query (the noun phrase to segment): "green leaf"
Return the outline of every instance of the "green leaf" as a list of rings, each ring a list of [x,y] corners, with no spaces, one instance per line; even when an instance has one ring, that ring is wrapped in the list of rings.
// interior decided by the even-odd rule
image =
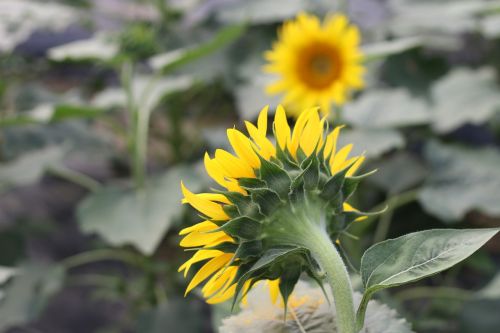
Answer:
[[[389,56],[407,51],[422,46],[422,38],[418,37],[408,37],[404,38],[365,45],[362,47],[363,59],[366,63],[367,62],[384,59]]]
[[[297,264],[295,265],[289,265],[284,269],[283,273],[280,277],[279,289],[284,301],[285,307],[285,317],[286,315],[288,303],[288,300],[294,289],[294,288],[298,281],[302,272],[302,267]]]
[[[157,70],[161,70],[164,74],[185,65],[197,60],[212,53],[238,39],[246,30],[246,26],[238,22],[240,24],[228,26],[222,29],[209,41],[201,44],[172,51],[158,55],[150,59],[149,62],[152,67]]]
[[[237,237],[241,239],[248,240],[254,239],[260,234],[262,225],[257,221],[248,217],[244,216],[240,216],[227,222],[220,227],[213,231],[214,232],[222,230],[232,236]]]
[[[487,285],[477,292],[475,296],[478,298],[487,299],[495,299],[500,300],[500,273],[497,273],[493,278]]]
[[[109,36],[102,34],[98,34],[88,39],[75,41],[51,48],[47,51],[49,60],[61,62],[66,61],[109,61],[118,55],[119,47],[117,43]]]
[[[61,287],[64,277],[64,270],[59,266],[45,266],[37,264],[23,266],[16,270],[16,274],[6,285],[4,289],[4,296],[0,305],[0,331],[6,329],[12,326],[22,324],[36,319],[43,309],[48,301]]]
[[[249,190],[253,189],[257,189],[266,188],[266,183],[262,180],[255,178],[239,178],[238,180],[238,184],[245,189]]]
[[[377,157],[391,150],[404,147],[405,143],[405,139],[398,131],[385,129],[355,129],[351,130],[343,130],[338,140],[338,144],[340,147],[352,143],[354,146],[351,155],[359,155],[363,153],[368,157]]]
[[[278,193],[281,199],[286,199],[290,190],[291,180],[287,172],[278,165],[273,162],[268,161],[260,157],[261,165],[259,172],[259,178],[263,180],[267,183],[267,187]]]
[[[500,96],[494,68],[485,67],[479,70],[465,69],[456,69],[436,83],[432,89],[433,105],[432,110],[432,124],[434,129],[439,133],[446,133],[458,128],[463,125],[468,123],[477,124],[483,124],[500,110]]]
[[[254,0],[252,1],[240,1],[225,3],[216,13],[216,17],[219,21],[232,23],[237,22],[248,21],[255,24],[262,24],[280,22],[285,19],[293,17],[300,11],[305,9],[308,1],[302,0],[282,0],[278,2],[263,0]]]
[[[34,124],[39,124],[54,123],[54,122],[77,118],[93,118],[101,115],[106,111],[99,108],[88,106],[72,104],[44,104],[39,106],[30,112],[26,112],[18,115],[0,119],[0,127],[15,126]],[[37,112],[41,112],[38,115]]]
[[[251,192],[251,196],[252,200],[259,205],[260,211],[263,215],[268,216],[272,214],[282,203],[277,193],[269,189],[253,189]]]
[[[160,103],[161,99],[170,94],[185,90],[192,86],[193,80],[191,76],[184,75],[182,76],[172,76],[168,78],[159,79],[153,76],[138,76],[133,79],[131,83],[131,87],[133,98],[135,102],[135,107],[144,112],[151,112]],[[127,103],[127,97],[125,90],[121,88],[107,88],[94,97],[91,104],[94,107],[102,109],[109,109],[117,107],[126,107]]]
[[[431,114],[429,104],[422,98],[413,97],[405,88],[399,88],[397,89],[376,89],[364,92],[361,97],[346,105],[344,111],[343,115],[347,123],[351,124],[358,127],[369,128],[389,128],[419,125],[429,123]]]
[[[317,155],[313,153],[307,159],[302,162],[301,166],[304,170],[299,177],[302,177],[304,182],[304,189],[309,191],[317,189],[319,181],[320,169],[319,159],[318,159]]]
[[[261,257],[243,274],[239,278],[238,280],[234,298],[233,299],[233,308],[237,300],[245,282],[255,274],[273,265],[275,265],[288,256],[295,255],[306,252],[307,250],[303,248],[297,247],[284,247],[282,248],[272,248],[263,253]],[[251,282],[255,283],[258,281],[255,279]]]
[[[425,156],[431,168],[431,175],[419,195],[419,201],[425,210],[446,222],[460,221],[470,210],[477,209],[486,214],[493,216],[500,216],[500,190],[500,168],[500,155],[497,149],[489,148],[475,149],[467,149],[454,146],[447,146],[432,141],[425,148]]]
[[[373,166],[379,171],[368,179],[380,188],[391,194],[400,193],[413,187],[418,184],[422,183],[428,174],[428,170],[424,166],[421,160],[406,151],[390,155]],[[398,173],[398,177],[393,176]],[[401,170],[405,170],[405,172],[400,172]]]
[[[203,179],[199,170],[195,167],[180,166],[169,169],[163,176],[150,180],[150,185],[143,189],[135,191],[128,191],[118,187],[108,187],[91,194],[81,202],[77,211],[80,227],[84,233],[96,233],[110,243],[116,246],[131,244],[145,254],[152,254],[168,230],[172,222],[181,212],[183,208],[181,204],[182,195],[180,189],[181,179],[191,191],[198,191],[203,185]]]
[[[46,31],[61,31],[65,29],[70,25],[78,21],[82,14],[75,10],[69,6],[58,3],[40,3],[32,1],[19,2],[2,2],[3,7],[1,9],[3,15],[0,21],[0,31],[2,31],[2,42],[0,45],[0,53],[8,53],[16,48],[16,46],[26,41],[34,32],[43,30]]]
[[[366,294],[381,289],[396,286],[418,280],[440,272],[449,268],[467,258],[494,236],[500,229],[439,229],[416,232],[394,239],[387,240],[374,245],[367,250],[362,257],[360,270]]]
[[[25,154],[13,161],[4,164],[0,164],[0,190],[13,186],[21,186],[31,184],[37,181],[42,177],[46,170],[61,163],[65,152],[64,148],[60,146],[53,146]]]

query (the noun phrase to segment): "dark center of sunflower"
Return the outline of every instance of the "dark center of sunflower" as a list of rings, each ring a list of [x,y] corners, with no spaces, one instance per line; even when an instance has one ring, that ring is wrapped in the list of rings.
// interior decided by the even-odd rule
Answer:
[[[342,65],[337,50],[329,45],[319,44],[311,45],[303,49],[299,56],[299,60],[297,63],[297,71],[300,79],[309,87],[315,89],[323,89],[328,87],[339,78],[341,66]]]

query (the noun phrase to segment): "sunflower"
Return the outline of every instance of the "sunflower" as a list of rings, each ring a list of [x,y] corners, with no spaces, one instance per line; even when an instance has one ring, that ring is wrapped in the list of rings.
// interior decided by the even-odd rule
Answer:
[[[364,69],[361,63],[362,55],[359,49],[360,37],[359,31],[356,26],[350,25],[346,17],[339,14],[327,17],[323,24],[313,15],[303,13],[298,15],[296,19],[284,23],[279,32],[279,38],[271,50],[265,53],[265,58],[269,63],[263,68],[266,72],[279,75],[279,79],[266,87],[267,93],[272,95],[284,92],[283,104],[289,105],[294,114],[298,115],[299,111],[318,104],[324,113],[328,115],[332,104],[341,105],[345,102],[350,91],[354,89],[359,89],[363,87],[363,81],[362,77]]]
[[[288,126],[286,111],[279,105],[275,114],[273,127],[276,144],[267,137],[268,125],[268,107],[262,108],[256,125],[246,122],[249,137],[233,127],[226,132],[234,154],[218,148],[212,158],[207,152],[204,158],[206,172],[224,189],[206,193],[193,194],[181,183],[184,203],[188,203],[202,215],[204,221],[179,231],[183,238],[179,245],[197,252],[178,269],[186,276],[194,264],[198,269],[186,289],[186,294],[204,282],[201,292],[209,303],[218,303],[239,295],[244,296],[251,286],[262,279],[268,282],[273,301],[281,292],[285,306],[289,291],[304,271],[319,282],[323,278],[322,261],[316,257],[324,255],[324,248],[319,248],[315,245],[329,243],[345,231],[351,222],[363,219],[366,213],[361,213],[346,202],[363,176],[353,176],[364,160],[363,156],[348,157],[352,149],[352,143],[338,148],[337,140],[342,126],[337,127],[328,133],[326,118],[321,119],[317,108],[308,109],[299,116],[293,130]],[[309,240],[313,236],[317,236],[318,242]]]

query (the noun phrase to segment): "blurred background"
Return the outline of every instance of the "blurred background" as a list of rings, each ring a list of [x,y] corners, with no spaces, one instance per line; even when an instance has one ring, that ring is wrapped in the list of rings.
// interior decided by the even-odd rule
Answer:
[[[260,109],[270,103],[272,111],[281,99],[265,95],[264,86],[273,79],[262,72],[264,50],[270,49],[280,24],[303,10],[322,17],[341,8],[361,30],[363,50],[366,56],[366,87],[346,104],[339,122],[348,124],[339,140],[355,144],[356,152],[367,151],[367,169],[378,168],[378,172],[364,182],[354,199],[356,206],[368,211],[390,206],[385,214],[356,225],[352,238],[342,243],[354,267],[358,267],[362,252],[375,242],[428,228],[499,227],[500,217],[500,1],[477,0],[352,0],[348,2],[291,0],[70,0],[64,1],[0,0],[0,331],[57,333],[174,332],[216,332],[222,318],[230,314],[230,303],[210,307],[195,293],[183,299],[186,281],[177,269],[190,255],[178,247],[178,231],[199,218],[180,204],[180,178],[195,192],[214,185],[206,175],[201,162],[204,152],[227,147],[225,129],[255,119]],[[379,298],[409,320],[416,332],[500,332],[500,240],[498,236],[459,266],[411,285],[380,293]]]

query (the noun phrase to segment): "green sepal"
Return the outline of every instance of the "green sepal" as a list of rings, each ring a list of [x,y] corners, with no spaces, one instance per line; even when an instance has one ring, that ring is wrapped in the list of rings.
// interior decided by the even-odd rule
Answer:
[[[332,176],[328,180],[324,185],[321,190],[320,197],[327,201],[329,201],[337,196],[341,191],[345,181],[346,175],[348,171],[352,166],[356,162],[352,162],[352,163]]]
[[[293,203],[297,203],[301,202],[304,198],[305,196],[304,183],[304,179],[299,174],[292,182],[289,195],[289,200]]]
[[[319,160],[316,154],[313,153],[306,159],[301,163],[301,167],[303,171],[299,177],[303,177],[304,181],[304,189],[308,191],[317,189],[319,181],[319,174],[320,170],[319,165]]]
[[[342,187],[344,184],[345,176],[347,172],[347,168],[337,173],[330,178],[328,180],[323,187],[320,194],[320,197],[325,200],[328,201],[335,196],[341,191]]]
[[[248,216],[255,219],[259,219],[263,217],[260,213],[258,205],[251,201],[251,197],[237,192],[224,192],[223,194],[236,206],[239,212],[238,216]],[[230,217],[234,217],[231,214]]]
[[[265,270],[278,264],[288,256],[291,255],[296,255],[301,253],[305,253],[306,249],[299,247],[282,247],[280,248],[272,248],[263,253],[261,257],[250,267],[247,265],[242,265],[238,271],[237,280],[237,284],[233,300],[232,309],[240,298],[239,296],[243,287],[245,282],[252,277],[252,283],[256,283],[258,281],[257,277],[260,276],[261,280],[265,276],[271,277]],[[240,269],[243,274],[240,275]]]
[[[283,202],[279,197],[277,193],[270,189],[266,189],[262,188],[263,189],[255,189],[251,191],[251,195],[252,201],[256,203],[260,208],[260,212],[265,216],[270,216]]]
[[[233,258],[238,259],[242,262],[247,262],[253,259],[260,257],[262,253],[263,249],[262,240],[252,240],[248,241],[243,241],[238,247]]]
[[[299,169],[299,165],[294,161],[292,157],[289,153],[288,151],[284,151],[278,146],[280,145],[276,145],[276,158],[282,163],[285,170],[288,171],[293,170],[297,170]]]
[[[375,173],[377,171],[376,169],[362,175],[350,177],[346,177],[344,182],[344,186],[342,188],[343,200],[346,201],[353,194],[361,180]]]
[[[238,178],[238,184],[243,188],[248,190],[260,188],[266,188],[267,186],[266,182],[257,178]]]
[[[207,233],[211,233],[221,231],[223,231],[233,237],[245,240],[253,240],[259,237],[261,233],[262,225],[257,221],[246,216],[240,216],[229,221],[224,224],[217,229],[206,232]]]
[[[297,149],[296,154],[297,160],[301,165],[303,161],[307,159],[307,156],[299,146]]]
[[[301,265],[288,265],[283,271],[282,275],[280,277],[279,289],[284,302],[284,318],[286,318],[287,312],[287,304],[289,296],[291,295],[293,291],[295,286],[299,279],[302,272],[302,268]]]
[[[229,217],[233,218],[237,217],[241,215],[240,211],[239,211],[237,206],[233,205],[223,205],[222,207],[224,211]]]
[[[285,200],[287,197],[290,188],[291,180],[287,172],[278,165],[272,162],[268,161],[259,156],[261,162],[261,166],[259,170],[259,177],[266,182],[269,188],[273,190],[279,195],[281,199]]]

